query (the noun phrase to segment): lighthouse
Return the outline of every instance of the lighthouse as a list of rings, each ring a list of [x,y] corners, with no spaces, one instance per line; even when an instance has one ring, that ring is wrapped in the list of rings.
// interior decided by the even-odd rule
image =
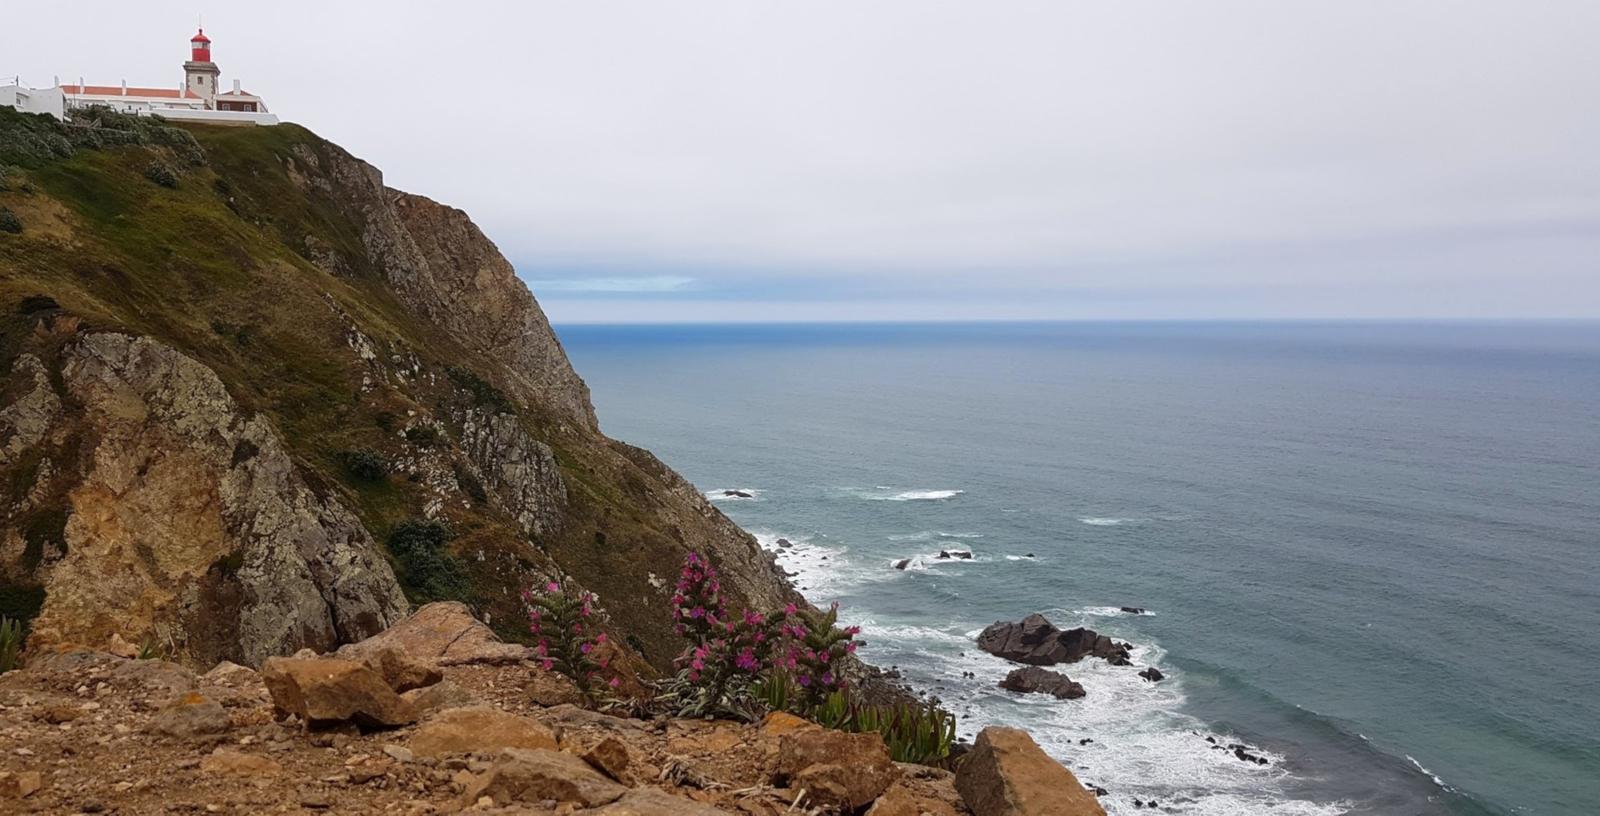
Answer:
[[[207,108],[214,108],[220,69],[211,59],[211,42],[201,28],[191,39],[191,58],[183,64],[186,77],[185,86],[187,90],[204,100]]]

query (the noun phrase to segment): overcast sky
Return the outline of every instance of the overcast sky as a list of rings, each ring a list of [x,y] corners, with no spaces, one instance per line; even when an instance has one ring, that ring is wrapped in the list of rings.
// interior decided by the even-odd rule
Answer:
[[[200,11],[225,83],[237,77],[283,118],[305,125],[382,168],[389,184],[466,209],[503,250],[557,321],[885,319],[1600,316],[1600,3],[1595,0],[1047,0],[1039,2],[905,0],[474,2],[60,2],[8,4],[0,28],[0,72],[36,85],[62,81],[175,85]]]

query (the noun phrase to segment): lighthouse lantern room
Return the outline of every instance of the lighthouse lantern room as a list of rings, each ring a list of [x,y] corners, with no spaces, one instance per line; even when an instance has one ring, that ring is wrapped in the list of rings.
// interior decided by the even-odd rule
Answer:
[[[211,59],[211,42],[201,28],[191,39],[191,59],[184,64],[186,79],[186,89],[204,100],[207,108],[214,108],[216,96],[218,92],[217,85],[220,69]]]

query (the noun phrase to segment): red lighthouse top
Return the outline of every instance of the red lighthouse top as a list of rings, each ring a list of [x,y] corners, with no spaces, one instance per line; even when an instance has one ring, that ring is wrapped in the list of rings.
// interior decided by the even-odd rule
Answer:
[[[191,40],[192,61],[199,62],[211,62],[210,45],[211,41],[204,33],[202,27]]]

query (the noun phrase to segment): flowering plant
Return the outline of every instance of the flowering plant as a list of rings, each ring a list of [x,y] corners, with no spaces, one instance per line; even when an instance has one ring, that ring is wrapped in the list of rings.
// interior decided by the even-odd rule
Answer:
[[[562,580],[552,580],[545,584],[542,591],[524,590],[522,596],[528,612],[530,632],[538,638],[535,650],[539,663],[546,671],[559,670],[573,681],[586,701],[593,703],[597,695],[597,686],[602,682],[612,690],[621,684],[615,675],[606,681],[604,676],[608,668],[608,659],[600,655],[601,648],[606,642],[606,636],[596,622],[595,606],[596,596],[585,590],[573,590]]]
[[[785,628],[793,642],[780,664],[792,674],[799,693],[801,705],[808,708],[819,704],[831,694],[845,689],[848,684],[842,672],[847,656],[855,653],[859,645],[853,638],[861,631],[859,626],[837,627],[838,604],[834,602],[826,613],[808,609],[798,611],[798,620]]]
[[[702,554],[691,552],[686,558],[672,598],[674,629],[690,641],[677,662],[681,671],[662,696],[664,701],[675,706],[680,716],[708,716],[725,715],[747,720],[754,717],[755,704],[749,688],[755,680],[774,669],[779,645],[792,627],[796,607],[790,603],[781,614],[766,615],[750,610],[736,617],[727,612],[716,567]]]

